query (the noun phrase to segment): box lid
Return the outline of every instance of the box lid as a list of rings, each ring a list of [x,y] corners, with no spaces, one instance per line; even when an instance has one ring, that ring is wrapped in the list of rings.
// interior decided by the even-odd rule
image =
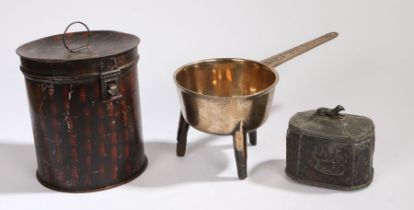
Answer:
[[[290,130],[295,131],[304,135],[339,141],[361,141],[366,139],[374,134],[374,125],[371,119],[362,116],[347,114],[340,114],[339,112],[344,110],[343,106],[339,105],[333,109],[325,108],[320,108],[316,110],[311,110],[297,113],[290,119],[289,124]]]

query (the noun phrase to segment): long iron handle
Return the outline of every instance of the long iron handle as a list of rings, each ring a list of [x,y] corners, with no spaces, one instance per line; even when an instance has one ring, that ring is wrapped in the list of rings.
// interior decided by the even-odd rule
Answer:
[[[302,44],[278,54],[263,60],[261,62],[273,68],[289,60],[310,50],[320,45],[337,37],[339,33],[335,32],[332,32]]]

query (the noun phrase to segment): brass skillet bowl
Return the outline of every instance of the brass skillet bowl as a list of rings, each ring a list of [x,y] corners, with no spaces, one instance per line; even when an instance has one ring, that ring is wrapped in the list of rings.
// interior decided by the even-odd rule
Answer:
[[[238,124],[242,122],[246,130],[253,130],[260,126],[266,119],[268,114],[268,110],[271,106],[274,88],[279,78],[277,72],[272,70],[270,67],[259,62],[244,59],[224,58],[204,60],[184,66],[178,70],[175,75],[177,85],[179,90],[179,94],[183,116],[190,125],[201,131],[214,134],[232,134],[235,130]]]

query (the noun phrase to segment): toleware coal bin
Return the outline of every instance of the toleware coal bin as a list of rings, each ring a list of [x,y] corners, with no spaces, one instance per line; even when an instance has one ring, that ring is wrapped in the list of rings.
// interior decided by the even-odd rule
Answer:
[[[174,75],[174,79],[177,86],[181,105],[181,112],[178,131],[177,156],[184,156],[186,147],[189,125],[201,131],[213,134],[224,135],[233,135],[233,142],[239,178],[243,179],[247,176],[246,159],[247,161],[246,140],[246,135],[249,134],[249,139],[252,145],[256,145],[256,129],[266,121],[271,106],[274,90],[279,78],[278,73],[273,69],[280,64],[321,44],[337,37],[338,33],[332,32],[308,42],[259,62],[245,59],[224,58],[220,58],[205,60],[185,65],[177,70]]]
[[[104,189],[119,185],[135,178],[145,170],[147,163],[142,140],[138,91],[137,70],[138,55],[137,50],[139,39],[134,35],[113,31],[90,31],[87,27],[87,32],[66,33],[72,22],[66,29],[64,34],[55,35],[24,44],[16,50],[21,59],[21,69],[25,77],[29,101],[38,166],[37,175],[38,180],[45,186],[59,191],[76,192]]]
[[[373,169],[372,165],[375,139],[374,126],[372,120],[366,117],[348,114],[341,114],[340,111],[345,109],[339,105],[335,109],[321,108],[297,113],[290,119],[286,142],[286,174],[293,179],[302,183],[324,187],[345,190],[353,190],[362,188],[367,186],[371,183],[373,176]]]

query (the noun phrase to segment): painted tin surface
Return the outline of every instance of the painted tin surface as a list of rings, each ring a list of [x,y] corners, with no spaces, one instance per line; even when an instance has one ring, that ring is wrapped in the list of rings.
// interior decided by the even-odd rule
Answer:
[[[142,173],[147,164],[142,138],[137,69],[138,54],[137,49],[139,39],[133,35],[111,31],[92,31],[88,34],[79,32],[65,35],[69,37],[72,46],[81,45],[85,36],[90,35],[90,42],[87,47],[75,52],[68,51],[62,44],[63,34],[48,37],[25,44],[18,48],[17,52],[21,57],[21,69],[25,77],[31,115],[38,166],[37,176],[40,182],[48,187],[56,190],[72,192],[91,191],[107,188],[121,184],[132,179]]]
[[[339,114],[339,111],[343,110],[342,106],[338,106],[334,109],[328,109],[324,108],[297,113],[290,119],[286,142],[286,147],[287,151],[286,158],[286,174],[293,179],[302,183],[337,189],[348,190],[352,190],[362,188],[370,184],[373,177],[373,157],[375,138],[373,121],[368,118],[361,116],[345,114]]]

